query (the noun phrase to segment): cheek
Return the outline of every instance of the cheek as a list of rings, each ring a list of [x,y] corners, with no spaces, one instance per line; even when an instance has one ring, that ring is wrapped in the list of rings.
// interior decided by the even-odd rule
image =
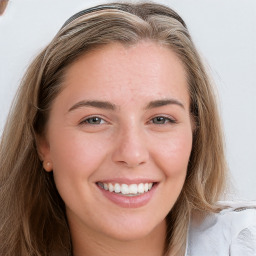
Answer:
[[[78,132],[74,133],[66,131],[67,132],[59,132],[60,135],[56,134],[51,144],[51,156],[53,164],[53,169],[55,174],[61,173],[62,174],[68,174],[72,175],[72,179],[76,178],[76,175],[80,177],[84,176],[87,178],[94,172],[104,159],[106,154],[107,154],[106,149],[108,148],[106,145],[107,142],[98,136],[94,135],[89,136],[82,132]]]
[[[161,166],[161,168],[164,172],[167,177],[171,176],[172,178],[179,177],[185,178],[188,163],[192,147],[192,132],[189,130],[183,133],[176,133],[166,138],[157,151],[155,151],[157,155],[156,159],[158,160],[157,164]]]
[[[58,133],[52,133],[51,145],[51,156],[53,164],[53,173],[56,186],[66,205],[71,205],[79,200],[77,195],[90,194],[90,186],[93,175],[101,165],[107,154],[107,141],[100,136],[90,134],[90,135],[81,132],[73,131],[70,129],[63,129],[62,131],[58,130]],[[84,191],[82,193],[77,191]],[[80,200],[84,200],[82,197]]]
[[[189,129],[185,132],[176,132],[165,138],[165,139],[161,145],[155,152],[156,165],[162,172],[164,176],[162,186],[163,191],[161,196],[159,199],[159,205],[162,207],[161,210],[166,213],[170,211],[174,205],[178,198],[182,190],[185,180],[187,172],[187,168],[192,146],[192,133]]]

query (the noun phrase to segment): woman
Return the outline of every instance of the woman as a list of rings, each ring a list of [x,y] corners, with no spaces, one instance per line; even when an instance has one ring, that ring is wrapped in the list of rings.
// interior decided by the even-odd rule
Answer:
[[[1,184],[0,255],[132,255],[231,255],[245,255],[243,249],[247,250],[247,255],[255,255],[256,246],[253,238],[255,226],[250,223],[256,218],[255,208],[237,211],[216,204],[225,188],[226,166],[219,118],[212,87],[183,20],[172,10],[164,6],[155,4],[126,4],[114,3],[90,8],[72,16],[64,25],[52,41],[37,57],[29,68],[24,78],[4,131],[1,142],[0,180]],[[232,219],[238,221],[235,230],[230,231]],[[216,233],[224,222],[227,227],[224,232]],[[241,233],[249,247],[241,245]],[[206,245],[201,239],[206,236]],[[248,220],[243,224],[244,215]],[[213,241],[217,236],[218,242]]]

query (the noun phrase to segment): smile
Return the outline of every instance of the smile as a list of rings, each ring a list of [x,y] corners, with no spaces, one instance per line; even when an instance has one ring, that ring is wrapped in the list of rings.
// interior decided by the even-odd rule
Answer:
[[[97,185],[105,190],[113,193],[120,194],[127,196],[137,196],[145,193],[151,190],[153,186],[153,182],[149,183],[129,184],[131,185],[125,184],[121,184],[117,183],[113,184],[111,183],[107,183],[97,182]]]
[[[121,207],[128,208],[135,208],[142,207],[148,204],[157,192],[160,182],[156,182],[152,180],[131,180],[120,179],[118,180],[99,181],[95,183],[102,195],[113,203]]]

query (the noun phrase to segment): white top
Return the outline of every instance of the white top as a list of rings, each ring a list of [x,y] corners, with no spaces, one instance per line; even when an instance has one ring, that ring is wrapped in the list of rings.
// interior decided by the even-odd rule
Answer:
[[[256,201],[244,204],[246,203],[223,202],[222,204],[230,206],[231,208],[226,209],[217,214],[212,214],[206,217],[203,221],[198,224],[195,220],[191,220],[188,237],[186,256],[256,256]]]

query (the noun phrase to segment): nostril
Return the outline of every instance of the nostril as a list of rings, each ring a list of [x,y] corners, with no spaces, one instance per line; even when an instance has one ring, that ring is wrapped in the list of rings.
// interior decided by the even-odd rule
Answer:
[[[147,162],[145,159],[137,159],[135,158],[131,159],[133,158],[129,159],[128,158],[125,160],[116,160],[115,162],[120,165],[124,166],[128,168],[134,168],[144,164]]]

